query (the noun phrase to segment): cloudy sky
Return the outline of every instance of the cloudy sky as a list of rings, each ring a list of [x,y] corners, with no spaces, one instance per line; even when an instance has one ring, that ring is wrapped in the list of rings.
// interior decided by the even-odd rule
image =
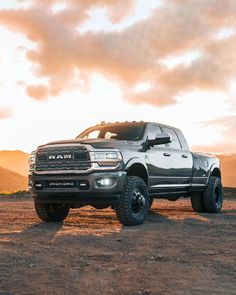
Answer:
[[[160,122],[176,126],[182,129],[192,147],[196,150],[226,153],[234,153],[236,148],[236,12],[236,0],[230,0],[98,0],[13,0],[0,1],[0,128],[1,134],[0,149],[19,149],[29,152],[38,145],[54,139],[73,138],[85,128],[101,121],[145,120]]]

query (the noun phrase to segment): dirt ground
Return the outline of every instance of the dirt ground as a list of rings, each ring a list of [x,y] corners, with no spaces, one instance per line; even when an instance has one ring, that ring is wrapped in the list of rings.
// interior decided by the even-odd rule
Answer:
[[[40,295],[106,294],[148,295],[171,294],[236,294],[236,192],[227,194],[222,214],[197,214],[192,211],[189,200],[181,200],[174,202],[155,200],[153,208],[144,225],[136,227],[124,227],[119,224],[113,211],[109,209],[99,211],[89,207],[71,210],[69,215],[64,223],[42,223],[35,214],[31,197],[0,197],[0,295],[11,295],[15,294]]]

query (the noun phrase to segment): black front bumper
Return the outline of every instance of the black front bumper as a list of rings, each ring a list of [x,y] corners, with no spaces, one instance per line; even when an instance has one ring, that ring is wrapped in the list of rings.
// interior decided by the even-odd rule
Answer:
[[[94,205],[99,204],[106,204],[111,205],[119,203],[121,193],[124,187],[126,172],[120,171],[115,172],[98,172],[85,175],[70,175],[66,174],[50,175],[43,175],[35,174],[29,175],[29,190],[35,201],[39,203],[50,204],[66,204],[72,206]],[[98,187],[96,184],[96,180],[102,178],[111,178],[114,180],[114,184],[110,187]],[[52,183],[56,184],[65,183],[74,183],[74,187],[51,187],[47,185]],[[80,183],[86,183],[89,185],[81,187]]]

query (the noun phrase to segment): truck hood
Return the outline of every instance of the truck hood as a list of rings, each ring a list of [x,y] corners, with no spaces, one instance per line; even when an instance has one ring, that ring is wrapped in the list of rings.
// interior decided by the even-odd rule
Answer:
[[[94,148],[107,148],[118,148],[130,146],[136,146],[140,145],[140,143],[136,141],[131,141],[107,139],[71,139],[69,140],[63,140],[50,142],[44,145],[39,146],[39,148],[55,145],[67,145],[65,144],[72,145],[78,145],[82,144],[85,145],[87,144],[93,147]]]

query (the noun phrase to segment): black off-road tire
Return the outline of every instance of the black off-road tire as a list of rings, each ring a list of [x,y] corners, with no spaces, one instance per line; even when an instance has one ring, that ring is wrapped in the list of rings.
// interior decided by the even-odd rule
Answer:
[[[41,220],[47,222],[57,222],[62,221],[66,218],[68,214],[70,209],[69,207],[65,205],[49,204],[42,204],[35,202],[34,204],[36,213]]]
[[[206,213],[216,213],[220,212],[223,204],[223,190],[221,180],[219,177],[210,177],[208,184],[204,193],[202,197],[203,205]]]
[[[204,213],[205,211],[203,204],[203,194],[201,193],[195,193],[191,195],[191,203],[193,210],[200,213]]]
[[[117,205],[115,207],[116,214],[118,219],[123,225],[128,226],[132,226],[139,225],[143,223],[147,214],[149,210],[149,206],[150,202],[149,199],[148,190],[146,184],[142,178],[135,176],[127,176],[125,185],[124,190],[121,196],[120,203]],[[137,208],[140,204],[140,211],[136,212],[135,208],[136,204],[131,200],[134,200],[134,195],[137,200]],[[141,197],[142,202],[138,203]],[[138,191],[141,194],[138,197]]]

